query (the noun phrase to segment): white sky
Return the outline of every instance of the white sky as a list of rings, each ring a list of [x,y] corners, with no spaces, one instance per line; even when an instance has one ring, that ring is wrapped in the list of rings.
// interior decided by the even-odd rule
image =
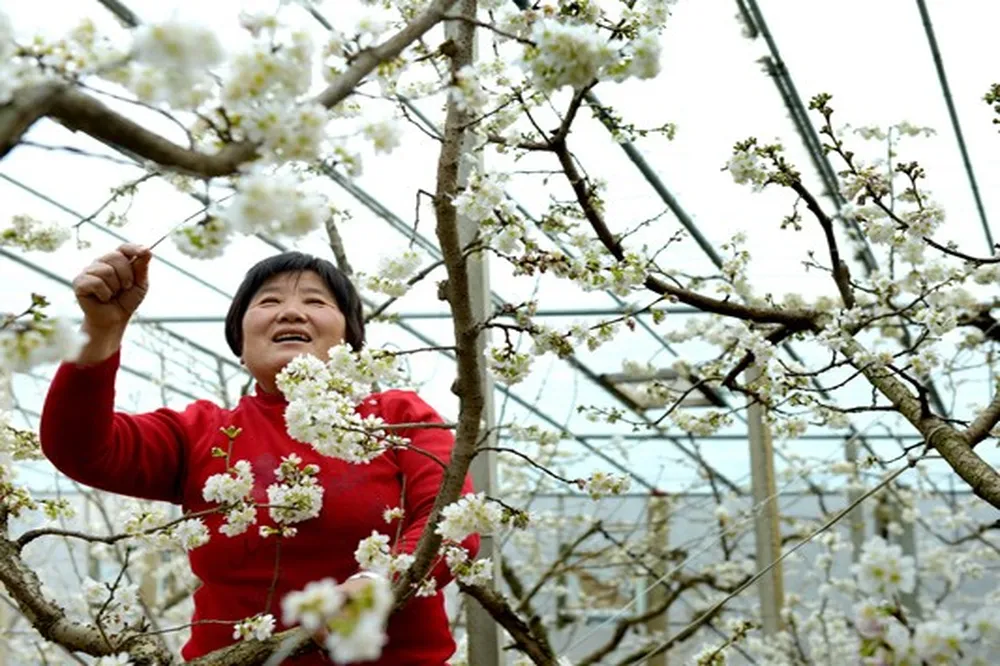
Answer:
[[[824,256],[818,230],[807,216],[803,233],[778,230],[793,201],[787,192],[750,193],[721,171],[735,142],[753,135],[765,140],[780,138],[817,193],[819,183],[773,82],[756,61],[768,53],[764,40],[742,38],[735,1],[680,1],[664,39],[663,74],[653,83],[605,84],[595,90],[605,104],[613,104],[626,120],[647,128],[671,121],[679,127],[675,141],[647,138],[636,145],[716,249],[736,232],[746,231],[754,261],[751,272],[758,293],[835,294],[828,277],[801,267],[809,248]],[[950,215],[939,238],[956,240],[971,254],[988,252],[915,2],[903,0],[817,2],[813,0],[763,0],[760,6],[804,103],[816,92],[831,92],[839,124],[883,126],[905,120],[937,129],[936,137],[903,142],[900,158],[919,160],[929,172],[928,184]],[[988,216],[1000,215],[998,134],[982,96],[1000,73],[983,54],[1000,19],[1000,6],[994,3],[949,3],[939,0],[928,4]],[[0,171],[84,216],[98,208],[113,187],[138,174],[136,170],[99,160],[23,147],[0,162]],[[590,174],[606,179],[609,223],[622,230],[664,210],[662,202],[604,131],[584,114],[571,142]],[[402,147],[389,158],[366,155],[366,171],[356,182],[405,222],[412,225],[416,189],[434,190],[435,143],[411,129]],[[601,391],[564,364],[546,359],[517,393],[575,432],[627,432],[627,428],[589,425],[574,410],[580,404],[614,405]],[[140,311],[145,316],[223,316],[229,300],[159,262],[152,269],[152,291]],[[342,230],[354,268],[373,270],[380,257],[402,250],[408,241],[332,182],[324,190],[354,217]],[[111,30],[116,24],[95,0],[0,1],[20,34],[64,32],[85,15]],[[200,207],[159,181],[144,184],[121,235],[148,244]],[[166,242],[157,248],[157,256],[188,270],[227,293],[233,293],[247,267],[273,252],[255,239],[243,239],[218,261],[200,262],[183,257]],[[611,308],[611,299],[547,280],[511,279],[502,264],[493,263],[492,288],[514,303],[538,291],[543,308]],[[22,309],[27,291],[44,292],[64,314],[74,312],[69,290],[0,256],[0,309]],[[648,478],[671,491],[688,485],[693,473],[665,441],[632,446],[628,460]],[[623,359],[669,363],[671,358],[649,334],[641,331],[580,358],[598,372],[618,372]],[[169,8],[232,32],[236,0],[159,2],[131,0],[130,7],[146,19]],[[25,257],[68,280],[95,255],[115,247],[116,239],[87,227],[81,233],[93,246]],[[422,355],[413,366],[424,397],[449,417],[457,405],[448,390],[454,372],[450,363],[438,355]],[[0,215],[26,213],[72,225],[74,216],[0,179]],[[747,475],[745,441],[702,442],[704,456],[733,480]],[[160,404],[159,388],[124,374],[119,379],[119,403],[126,409],[150,409]],[[690,240],[664,254],[665,267],[700,274],[712,273],[711,264]],[[105,152],[99,144],[44,121],[31,132],[32,141]],[[509,189],[532,213],[539,214],[553,191],[533,176],[516,178]],[[228,357],[221,324],[175,324],[168,328]],[[139,345],[147,336],[134,329],[123,358],[130,366],[156,375],[161,361]],[[50,367],[37,378],[17,378],[16,395],[25,409],[39,411]],[[441,311],[431,281],[400,301],[398,312]],[[423,345],[393,326],[371,328],[370,341],[404,348]],[[442,344],[449,344],[450,321],[412,320],[412,327]],[[989,398],[984,374],[958,392],[957,408]],[[670,214],[644,240],[661,243],[680,226]],[[802,454],[837,456],[837,443],[801,442]],[[171,380],[199,395],[207,395],[179,366],[169,370]],[[322,233],[294,245],[328,256]],[[320,9],[331,21],[346,20],[342,3],[325,2]],[[425,206],[419,232],[433,238],[433,220]],[[420,103],[430,117],[440,121],[439,100]],[[169,125],[149,113],[137,116],[168,133]],[[704,356],[702,345],[679,346],[683,355]],[[529,422],[522,410],[507,406],[507,417]],[[48,468],[35,466],[31,477],[44,484]],[[857,390],[842,395],[852,405],[866,399]],[[179,407],[189,399],[173,394],[169,404]],[[581,464],[581,473],[603,464],[589,460]],[[727,434],[739,436],[745,427],[738,422]],[[892,430],[911,432],[891,421]]]

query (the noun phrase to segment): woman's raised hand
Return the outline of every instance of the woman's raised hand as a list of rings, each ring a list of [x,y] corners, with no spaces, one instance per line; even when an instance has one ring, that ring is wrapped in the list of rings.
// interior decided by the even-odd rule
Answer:
[[[83,330],[90,338],[77,362],[84,363],[99,362],[117,351],[129,320],[144,298],[148,288],[148,268],[152,255],[149,249],[134,244],[124,244],[114,251],[104,255],[88,266],[74,279],[72,284],[77,301],[84,315]]]

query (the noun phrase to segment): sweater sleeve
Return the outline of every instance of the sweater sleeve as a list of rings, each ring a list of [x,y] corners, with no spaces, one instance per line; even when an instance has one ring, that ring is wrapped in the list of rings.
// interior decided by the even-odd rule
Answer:
[[[400,552],[411,553],[415,551],[428,519],[443,479],[444,468],[425,454],[429,454],[446,464],[450,462],[455,439],[450,430],[430,428],[409,430],[399,433],[409,438],[412,445],[424,453],[406,449],[396,450],[397,459],[405,482],[404,501],[404,522],[398,546]],[[433,408],[412,392],[393,391],[388,393],[399,400],[393,411],[392,421],[399,423],[443,423],[442,419]],[[442,558],[431,571],[440,591],[454,578]],[[474,534],[466,538],[461,544],[473,558],[478,552],[481,537]],[[473,493],[472,477],[467,475],[462,488],[462,495]]]
[[[43,452],[52,464],[68,477],[91,487],[138,498],[182,503],[189,428],[201,421],[206,427],[211,404],[200,400],[183,412],[163,408],[149,413],[130,415],[114,411],[115,381],[121,356],[117,353],[101,363],[86,367],[66,362],[60,366],[49,388],[41,417],[40,438]]]

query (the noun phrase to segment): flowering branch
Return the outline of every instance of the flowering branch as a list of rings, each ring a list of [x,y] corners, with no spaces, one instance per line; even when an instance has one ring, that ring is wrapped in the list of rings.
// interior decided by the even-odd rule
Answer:
[[[16,543],[6,538],[0,538],[0,580],[24,617],[45,639],[60,644],[68,649],[96,656],[108,655],[114,652],[99,627],[70,620],[63,609],[47,598],[44,594],[37,574],[24,564],[20,557],[20,549]],[[118,645],[128,643],[133,662],[138,666],[157,663],[164,664],[173,664],[173,657],[159,638],[128,632],[115,637]]]
[[[47,115],[74,131],[80,131],[123,151],[137,155],[175,171],[205,177],[225,176],[236,172],[241,165],[257,157],[257,145],[246,141],[227,144],[214,154],[183,148],[114,111],[95,98],[57,82],[39,85],[15,93],[13,102],[0,108],[0,158],[4,157],[33,123]],[[364,79],[382,63],[397,57],[402,51],[440,22],[456,0],[434,0],[431,5],[393,36],[377,46],[363,50],[355,56],[350,67],[316,97],[315,102],[327,108],[332,108],[347,98]]]
[[[818,313],[805,309],[780,309],[744,305],[726,300],[715,299],[668,283],[654,276],[647,276],[645,286],[656,293],[667,296],[703,311],[761,323],[773,323],[784,324],[799,330],[812,329]],[[553,142],[553,149],[588,221],[599,239],[608,251],[619,261],[624,260],[625,254],[619,242],[611,233],[601,213],[594,204],[588,185],[576,166],[565,141]]]

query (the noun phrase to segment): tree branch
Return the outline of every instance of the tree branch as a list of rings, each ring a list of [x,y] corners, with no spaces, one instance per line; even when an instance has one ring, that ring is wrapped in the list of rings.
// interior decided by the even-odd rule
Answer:
[[[802,184],[801,179],[797,176],[791,179],[789,186],[805,201],[807,206],[819,222],[825,237],[831,262],[833,277],[845,307],[849,309],[854,308],[856,301],[851,283],[850,269],[841,257],[835,236],[833,223],[823,210],[819,203],[809,190]]]
[[[459,167],[465,151],[468,115],[449,97],[437,173],[437,187],[434,199],[436,230],[448,278],[443,290],[451,308],[456,350],[457,375],[453,390],[459,398],[459,415],[451,461],[444,473],[441,486],[414,554],[414,563],[395,583],[393,589],[397,607],[413,594],[416,582],[421,581],[436,559],[441,543],[441,536],[435,531],[442,509],[457,499],[479,442],[481,421],[485,403],[484,388],[484,369],[479,348],[480,328],[472,307],[467,260],[460,237],[458,216],[453,202],[459,191]],[[459,21],[453,35],[454,51],[451,56],[451,73],[454,78],[464,66],[472,63],[475,26]],[[462,15],[475,16],[476,0],[461,0],[459,11]]]
[[[929,446],[937,450],[959,476],[969,484],[974,493],[995,507],[1000,508],[1000,474],[973,451],[970,439],[943,420],[927,412],[921,403],[920,399],[912,394],[905,384],[894,376],[869,365],[859,368],[873,386],[895,406],[898,412],[906,418],[921,434]],[[866,350],[853,338],[849,338],[841,345],[841,351],[849,360]],[[991,416],[984,418],[982,414],[970,428],[975,435],[992,416],[992,411],[999,408],[992,405],[987,410]]]
[[[672,285],[650,274],[645,280],[645,286],[655,293],[667,296],[703,311],[761,323],[771,323],[784,324],[799,331],[813,328],[818,313],[807,309],[777,309],[742,305],[738,303],[716,299]],[[624,260],[625,254],[621,245],[611,232],[597,207],[593,205],[588,186],[576,166],[564,141],[554,141],[552,147],[586,217],[599,239],[612,256],[620,261]]]
[[[166,665],[174,663],[173,656],[159,637],[128,633],[116,637],[116,646],[108,644],[98,627],[70,620],[66,615],[65,610],[44,596],[38,576],[20,558],[18,544],[5,538],[0,538],[0,580],[24,617],[44,638],[72,650],[95,656],[105,656],[120,650],[112,649],[128,642],[130,655],[137,666],[157,663]]]
[[[42,117],[49,116],[74,131],[80,131],[117,148],[157,163],[166,168],[190,175],[205,177],[217,177],[232,174],[243,164],[256,158],[257,152],[254,143],[244,142],[228,144],[213,154],[183,148],[114,111],[93,97],[59,83],[49,83],[16,92],[13,102],[0,108],[0,160],[4,157],[31,125]],[[316,97],[315,101],[327,108],[332,108],[348,97],[355,89],[379,64],[395,58],[407,47],[439,23],[456,0],[434,0],[431,5],[400,31],[379,45],[362,51],[354,59],[350,67]]]
[[[1000,393],[998,393],[987,407],[977,416],[966,430],[961,434],[968,443],[970,447],[974,447],[989,436],[992,430],[1000,420]]]
[[[530,629],[510,608],[502,596],[495,591],[478,586],[471,586],[458,582],[460,590],[472,597],[502,626],[506,629],[515,642],[516,647],[530,658],[537,666],[557,666],[556,656],[549,650],[545,649],[541,642],[535,639]]]
[[[65,89],[65,83],[52,83],[30,87],[18,91],[9,103],[0,107],[0,160],[16,146],[28,129],[39,119],[49,114],[56,99]]]

